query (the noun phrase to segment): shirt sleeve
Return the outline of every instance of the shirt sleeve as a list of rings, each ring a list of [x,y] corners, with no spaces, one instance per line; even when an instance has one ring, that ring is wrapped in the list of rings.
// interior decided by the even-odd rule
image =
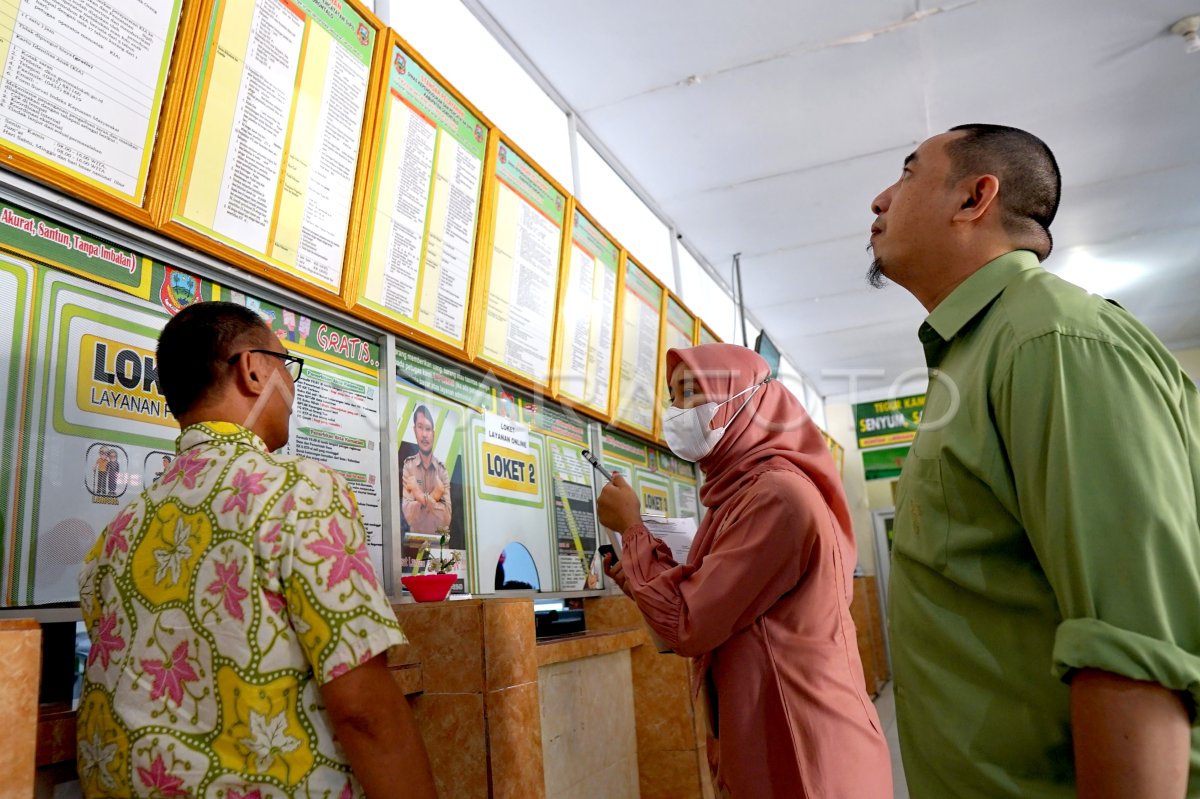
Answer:
[[[784,472],[766,472],[738,498],[714,534],[712,547],[697,563],[682,565],[672,559],[669,548],[639,523],[627,530],[622,537],[622,564],[632,594],[648,623],[678,655],[694,656],[713,650],[759,617],[800,581],[817,535],[818,507],[795,488],[804,479]],[[821,510],[825,507],[814,487]]]
[[[402,482],[401,486],[402,508],[403,513],[411,527],[418,519],[417,515],[421,508],[421,503],[416,499],[411,487],[416,481],[413,465],[413,459],[409,458],[404,461],[402,469]]]
[[[315,464],[302,476],[296,490],[294,547],[283,580],[289,613],[299,641],[321,685],[386,651],[389,646],[406,643],[370,558],[365,529],[352,493],[342,476]]]
[[[442,495],[435,503],[431,514],[435,517],[438,529],[449,527],[452,517],[452,511],[450,485],[450,479],[446,467],[439,461],[435,461],[437,467],[436,472],[442,488]]]
[[[1011,374],[999,383],[995,398],[998,423],[1014,475],[1019,515],[1040,564],[1054,592],[1063,619],[1056,633],[1051,668],[1055,675],[1067,680],[1075,669],[1094,668],[1191,694],[1193,709],[1200,694],[1200,552],[1196,485],[1200,405],[1195,388],[1175,378],[1152,351],[1139,351],[1115,341],[1053,333],[1025,342],[1014,352]]]

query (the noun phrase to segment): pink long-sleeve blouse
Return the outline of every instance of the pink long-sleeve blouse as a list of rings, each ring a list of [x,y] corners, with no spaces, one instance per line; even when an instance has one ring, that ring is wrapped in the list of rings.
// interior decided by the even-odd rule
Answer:
[[[652,628],[679,654],[696,658],[698,684],[707,690],[719,756],[717,780],[733,797],[834,797],[873,799],[893,796],[889,752],[875,709],[867,695],[850,612],[855,546],[841,484],[819,432],[790,393],[776,382],[762,387],[711,454],[699,463],[708,479],[700,495],[708,511],[700,526],[686,564],[675,563],[669,550],[639,523],[624,531],[622,561],[630,592]],[[697,372],[714,370],[714,358],[730,376],[699,379],[707,397],[719,400],[767,377],[767,365],[753,352],[733,345],[708,345],[669,353],[668,365],[682,361]],[[718,414],[717,425],[735,412],[737,399]],[[779,430],[784,413],[792,414],[794,430]]]

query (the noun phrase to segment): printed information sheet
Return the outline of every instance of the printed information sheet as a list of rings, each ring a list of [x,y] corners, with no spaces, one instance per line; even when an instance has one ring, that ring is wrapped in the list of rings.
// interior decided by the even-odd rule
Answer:
[[[619,249],[583,214],[577,209],[574,214],[572,240],[565,275],[565,292],[562,308],[563,326],[562,343],[557,364],[560,394],[601,412],[608,410],[613,348],[614,318],[619,259]]]
[[[135,204],[141,205],[182,0],[0,0],[0,143]]]
[[[667,307],[667,323],[664,335],[664,355],[666,349],[677,348],[689,348],[693,346],[693,333],[695,325],[695,319],[674,297],[669,297]]]
[[[335,470],[346,479],[355,496],[367,534],[371,557],[377,575],[383,576],[383,533],[381,496],[381,463],[378,377],[341,368],[330,362],[308,357],[305,362],[302,380],[297,383],[288,443],[285,448],[286,453],[314,459]]]
[[[361,304],[458,346],[464,343],[466,314],[480,199],[487,130],[477,117],[398,46],[391,55],[389,91],[384,100],[380,151],[376,153],[375,176],[365,232],[364,263],[360,278]]]
[[[672,480],[672,486],[674,491],[675,511],[679,516],[688,517],[699,520],[701,515],[695,484],[680,480]]]
[[[569,591],[599,588],[599,568],[595,555],[598,544],[594,491],[590,464],[582,458],[578,447],[553,438],[548,438],[554,493],[554,530],[556,541],[556,561],[558,590]]]
[[[558,264],[564,215],[565,197],[531,166],[501,142],[496,165],[497,190],[490,271],[487,289],[483,298],[486,307],[481,357],[542,384],[548,384],[555,305],[558,285]]]
[[[623,335],[621,351],[616,418],[646,433],[653,433],[655,396],[659,361],[658,342],[663,288],[656,283],[631,259],[627,259],[626,265],[623,310]]]
[[[643,517],[643,522],[650,533],[668,546],[676,563],[685,564],[689,561],[691,546],[698,528],[697,520],[691,515],[672,518],[660,518],[653,514],[648,514]]]
[[[518,544],[526,550],[536,572],[537,587],[548,590],[553,578],[552,554],[555,540],[548,512],[547,492],[544,487],[545,437],[530,432],[527,452],[494,443],[489,436],[482,416],[471,413],[468,424],[469,449],[473,460],[471,490],[475,517],[478,521],[475,533],[476,571],[476,591],[483,593],[495,592],[497,576],[510,576],[506,571],[496,569],[501,555],[510,545]]]
[[[701,510],[698,502],[695,465],[679,458],[672,453],[662,450],[656,450],[658,472],[669,477],[673,492],[672,497],[674,502],[673,511],[676,516],[693,518],[699,522],[701,515]]]
[[[339,291],[375,31],[347,4],[332,4],[318,0],[220,0],[215,4],[185,151],[183,173],[175,208],[176,220],[328,290]]]

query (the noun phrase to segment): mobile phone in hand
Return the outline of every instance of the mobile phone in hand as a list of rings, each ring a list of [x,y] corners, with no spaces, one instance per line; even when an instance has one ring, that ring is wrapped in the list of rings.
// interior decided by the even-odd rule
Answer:
[[[603,544],[598,547],[598,551],[603,559],[603,555],[611,555],[611,560],[609,564],[610,567],[617,564],[619,561],[619,557],[614,547],[610,544]]]

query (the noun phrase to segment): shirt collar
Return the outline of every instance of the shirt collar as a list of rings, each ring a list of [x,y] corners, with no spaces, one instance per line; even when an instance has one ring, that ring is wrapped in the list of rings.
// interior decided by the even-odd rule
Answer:
[[[1002,293],[1012,279],[1022,272],[1039,267],[1037,256],[1029,250],[1017,250],[1005,254],[986,264],[971,275],[952,291],[927,317],[921,331],[922,341],[927,338],[926,333],[935,334],[945,341],[951,340],[974,318]]]
[[[264,442],[252,431],[235,423],[224,421],[210,421],[193,424],[182,430],[176,442],[177,453],[206,443],[232,443],[246,445],[266,453],[268,449]]]

